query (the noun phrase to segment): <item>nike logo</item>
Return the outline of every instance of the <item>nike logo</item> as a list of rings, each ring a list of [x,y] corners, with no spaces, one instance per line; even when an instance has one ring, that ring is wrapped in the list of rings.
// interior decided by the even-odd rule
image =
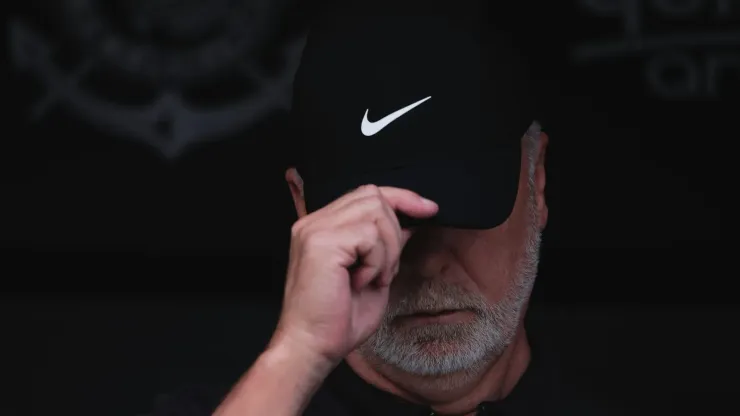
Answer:
[[[394,112],[375,122],[370,122],[367,117],[368,115],[369,109],[366,110],[361,125],[361,132],[368,137],[376,134],[397,119],[426,101],[432,97],[429,96]]]

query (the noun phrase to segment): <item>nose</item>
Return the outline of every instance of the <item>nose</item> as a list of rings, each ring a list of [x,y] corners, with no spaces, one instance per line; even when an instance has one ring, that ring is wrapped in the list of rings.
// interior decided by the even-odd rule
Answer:
[[[452,262],[452,253],[446,248],[440,235],[436,230],[430,228],[420,227],[415,229],[404,248],[401,257],[401,264],[408,270],[413,272],[410,274],[426,278],[432,278],[440,276],[446,273]]]

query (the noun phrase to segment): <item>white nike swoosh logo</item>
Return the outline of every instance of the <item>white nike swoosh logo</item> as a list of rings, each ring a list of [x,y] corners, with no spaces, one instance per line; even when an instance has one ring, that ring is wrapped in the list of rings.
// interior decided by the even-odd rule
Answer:
[[[394,112],[375,122],[370,122],[367,117],[368,115],[369,109],[366,110],[361,125],[361,130],[364,135],[369,137],[378,133],[388,125],[403,115],[431,98],[431,96],[429,96]]]

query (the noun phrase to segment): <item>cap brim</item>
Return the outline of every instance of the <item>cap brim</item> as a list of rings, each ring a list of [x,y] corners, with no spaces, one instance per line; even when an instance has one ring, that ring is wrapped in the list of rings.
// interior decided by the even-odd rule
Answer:
[[[499,155],[498,161],[489,161],[485,164],[453,162],[449,161],[413,165],[391,170],[376,171],[350,177],[333,178],[328,180],[316,181],[307,180],[304,185],[307,210],[312,212],[325,206],[346,193],[362,185],[370,184],[408,189],[436,202],[440,206],[436,216],[430,219],[420,221],[399,213],[399,219],[403,228],[422,224],[471,229],[489,229],[501,224],[510,216],[517,197],[520,172],[520,152],[507,152],[507,155]]]

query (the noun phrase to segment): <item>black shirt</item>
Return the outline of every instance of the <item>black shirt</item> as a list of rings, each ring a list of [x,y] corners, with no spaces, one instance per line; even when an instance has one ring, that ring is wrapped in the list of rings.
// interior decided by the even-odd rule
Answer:
[[[553,415],[579,416],[584,415],[609,415],[608,409],[600,409],[585,392],[580,395],[560,374],[555,365],[549,367],[542,356],[534,354],[535,348],[530,365],[511,393],[504,399],[494,402],[484,402],[478,406],[476,415],[484,416]],[[378,415],[397,416],[426,416],[439,415],[426,406],[411,403],[389,393],[371,386],[354,373],[346,363],[342,363],[329,377],[320,391],[313,399],[306,412],[309,416],[320,415],[363,416]]]
[[[504,399],[494,402],[484,402],[479,405],[477,415],[484,416],[535,416],[539,415],[558,416],[595,416],[624,414],[613,407],[600,404],[587,391],[576,388],[558,367],[557,356],[548,355],[538,344],[531,343],[532,356],[529,366],[511,393]],[[382,416],[426,416],[437,415],[429,407],[412,403],[372,386],[356,375],[346,363],[341,363],[330,375],[311,401],[305,412],[304,416]],[[183,392],[160,404],[150,416],[210,416],[231,388],[206,390],[200,389]]]

